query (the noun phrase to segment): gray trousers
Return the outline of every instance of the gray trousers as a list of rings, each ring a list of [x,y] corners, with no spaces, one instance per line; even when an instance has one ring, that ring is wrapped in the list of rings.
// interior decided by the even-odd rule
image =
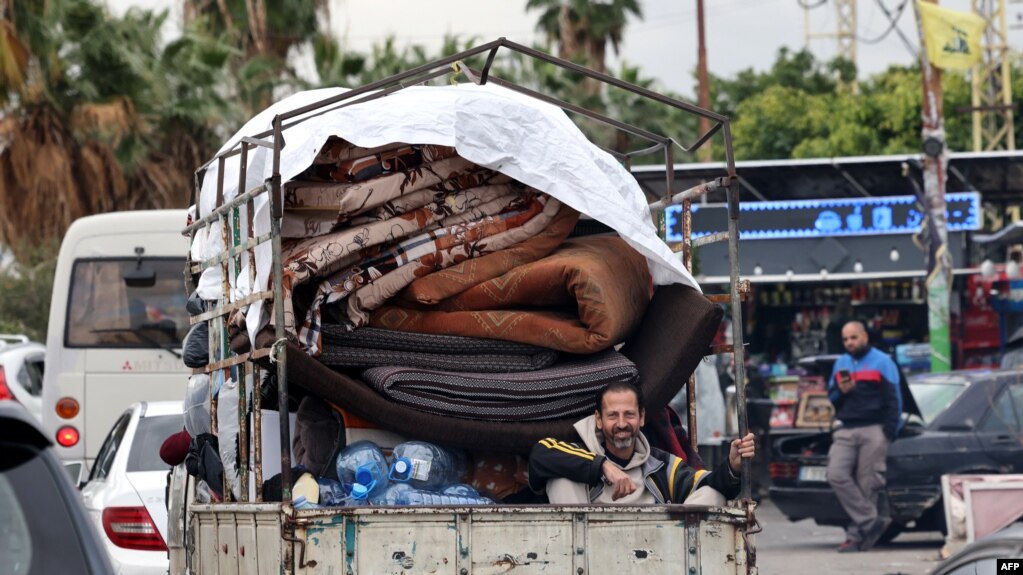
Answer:
[[[827,479],[841,505],[852,520],[846,530],[847,538],[856,542],[862,541],[862,532],[878,517],[878,500],[885,483],[886,458],[889,442],[885,436],[881,424],[862,427],[837,429],[833,434],[827,469]]]
[[[585,484],[574,482],[564,478],[548,480],[546,489],[549,500],[552,504],[585,504],[590,503],[589,489]],[[696,489],[684,500],[684,504],[712,506],[724,507],[726,503],[725,496],[710,486],[704,485]],[[606,487],[605,492],[610,488]]]

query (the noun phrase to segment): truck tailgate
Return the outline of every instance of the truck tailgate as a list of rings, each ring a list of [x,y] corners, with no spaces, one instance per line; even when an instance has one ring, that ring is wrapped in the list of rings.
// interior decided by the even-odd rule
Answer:
[[[383,574],[451,573],[456,574],[538,573],[613,574],[642,572],[646,574],[675,573],[731,574],[746,573],[744,530],[747,518],[742,510],[678,505],[642,507],[537,506],[402,508],[339,508],[296,512],[294,519],[285,521],[278,504],[222,504],[214,506],[193,506],[191,526],[195,541],[192,565],[194,573],[279,573],[286,552],[280,529],[286,524],[294,525],[294,556],[296,573]]]

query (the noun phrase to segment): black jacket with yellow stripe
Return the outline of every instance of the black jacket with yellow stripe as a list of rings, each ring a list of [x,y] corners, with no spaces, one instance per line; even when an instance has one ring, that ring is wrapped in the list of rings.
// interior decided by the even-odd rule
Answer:
[[[731,472],[726,459],[712,472],[692,469],[683,459],[662,450],[651,447],[649,456],[642,467],[645,486],[658,503],[682,503],[696,488],[707,485],[722,493],[726,499],[735,499],[739,493],[739,479]],[[535,444],[530,454],[528,479],[530,488],[537,493],[543,493],[548,480],[562,478],[590,486],[590,500],[595,501],[604,489],[602,466],[607,457],[587,450],[577,444],[546,438]]]

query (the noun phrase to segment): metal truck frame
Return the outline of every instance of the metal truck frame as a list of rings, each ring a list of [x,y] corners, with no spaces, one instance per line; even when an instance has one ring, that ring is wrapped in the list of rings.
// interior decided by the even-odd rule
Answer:
[[[215,222],[221,222],[222,253],[205,261],[189,261],[185,274],[191,289],[195,275],[210,267],[221,266],[223,295],[220,306],[192,318],[192,323],[210,321],[210,365],[195,372],[240,371],[239,469],[250,468],[249,436],[261,437],[260,393],[253,393],[251,429],[248,422],[244,375],[270,367],[276,371],[279,405],[288,405],[287,355],[279,344],[285,340],[283,306],[275,306],[275,345],[241,354],[230,351],[225,320],[230,313],[261,299],[279,301],[283,293],[280,225],[283,213],[280,159],[287,129],[327,111],[377,98],[451,74],[481,85],[491,82],[650,142],[648,147],[625,154],[605,149],[630,169],[634,156],[663,153],[666,170],[666,195],[650,206],[652,214],[681,203],[683,240],[671,249],[682,252],[684,265],[691,270],[693,247],[716,241],[729,241],[730,293],[705,296],[715,303],[730,303],[734,345],[717,346],[709,353],[733,353],[736,382],[745,382],[741,303],[750,285],[739,277],[738,240],[739,196],[729,118],[501,38],[321,101],[275,116],[272,129],[246,138],[196,170],[195,205],[207,168],[218,162],[217,209],[197,219],[183,231],[191,237]],[[289,449],[280,450],[283,502],[261,502],[263,454],[257,440],[251,453],[256,501],[248,501],[248,473],[241,473],[242,501],[205,504],[187,503],[187,510],[172,510],[170,521],[183,531],[187,573],[313,573],[326,571],[347,573],[418,572],[482,573],[552,569],[558,572],[589,573],[614,572],[643,563],[644,572],[756,573],[755,550],[750,536],[760,530],[750,495],[749,460],[743,459],[740,497],[735,507],[715,508],[685,505],[623,506],[526,506],[394,508],[388,507],[338,508],[296,511],[292,505]],[[710,127],[687,146],[666,137],[491,75],[491,67],[500,50],[532,58],[710,121]],[[724,139],[725,171],[724,176],[678,193],[674,189],[674,146],[691,153],[720,131]],[[248,257],[251,280],[255,280],[255,246],[270,241],[272,252],[272,286],[232,302],[228,272]],[[729,231],[692,241],[690,203],[711,191],[727,193]],[[244,191],[248,155],[257,145],[273,150],[273,175],[260,186]],[[270,233],[253,236],[253,200],[262,193],[269,195]],[[231,156],[240,156],[239,195],[224,203],[224,163]],[[687,392],[690,441],[696,450],[695,379],[690,377]],[[747,433],[745,385],[737,385],[737,419],[741,437]],[[546,549],[509,553],[501,541],[545,541]],[[680,530],[686,540],[668,546],[656,545],[665,527]],[[175,499],[191,493],[180,470],[172,487]],[[280,418],[280,444],[291,445],[288,418]],[[465,60],[486,55],[484,67],[476,71],[465,64]],[[213,425],[217,430],[215,398],[211,398]],[[241,227],[242,207],[249,225]],[[622,563],[626,545],[630,563]],[[171,542],[172,570],[176,550]]]

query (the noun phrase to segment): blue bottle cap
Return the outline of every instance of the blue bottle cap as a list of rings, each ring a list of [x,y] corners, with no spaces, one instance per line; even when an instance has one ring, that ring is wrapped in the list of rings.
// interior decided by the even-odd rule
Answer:
[[[367,499],[368,497],[369,488],[366,486],[359,483],[355,483],[352,487],[352,497],[356,499]]]
[[[407,482],[411,479],[412,467],[412,463],[410,459],[402,457],[394,460],[390,469],[389,478],[395,481]]]
[[[355,473],[356,482],[364,485],[368,485],[376,480],[376,475],[377,469],[375,464],[367,463],[358,467]]]

